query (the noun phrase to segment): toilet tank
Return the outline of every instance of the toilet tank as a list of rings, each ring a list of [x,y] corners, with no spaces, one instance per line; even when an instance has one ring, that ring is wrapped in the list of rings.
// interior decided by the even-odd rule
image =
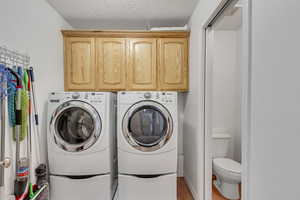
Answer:
[[[213,158],[223,158],[228,156],[229,144],[231,137],[228,133],[213,133],[212,138],[212,140]]]

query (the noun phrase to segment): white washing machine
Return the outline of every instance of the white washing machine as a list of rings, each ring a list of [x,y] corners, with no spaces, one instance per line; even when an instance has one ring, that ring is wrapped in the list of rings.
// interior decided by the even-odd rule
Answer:
[[[48,154],[51,190],[50,193],[52,200],[68,200],[66,199],[78,200],[87,197],[92,200],[101,198],[111,200],[117,185],[117,171],[116,130],[115,126],[116,118],[116,97],[113,93],[91,92],[59,92],[50,94],[48,104],[48,125],[47,132]],[[71,199],[70,193],[73,194]]]
[[[118,92],[118,117],[117,124],[119,181],[119,200],[136,200],[141,199],[146,200],[151,199],[172,200],[176,199],[177,145],[178,126],[177,115],[177,92]]]

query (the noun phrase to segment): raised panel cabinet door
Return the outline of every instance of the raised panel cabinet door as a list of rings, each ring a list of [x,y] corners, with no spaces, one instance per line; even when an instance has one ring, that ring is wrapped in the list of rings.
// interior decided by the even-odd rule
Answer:
[[[77,38],[66,38],[65,41],[65,90],[95,90],[95,40],[92,38]]]
[[[164,39],[159,39],[159,86],[160,90],[188,90],[188,43],[187,39],[183,38],[168,38]]]
[[[157,90],[157,77],[156,70],[157,72],[156,53],[156,39],[149,39],[128,39],[128,47],[127,51],[129,56],[127,71],[127,89],[132,90]]]
[[[126,87],[126,39],[118,38],[100,38],[96,40],[97,64],[97,74],[96,78],[97,86],[97,90],[124,90]]]

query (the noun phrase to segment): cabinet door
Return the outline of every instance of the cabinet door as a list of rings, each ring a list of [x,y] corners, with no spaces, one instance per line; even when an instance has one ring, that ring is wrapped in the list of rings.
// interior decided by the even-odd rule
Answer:
[[[156,39],[128,39],[128,47],[127,51],[129,56],[127,71],[127,82],[129,90],[153,90],[157,89],[157,80],[156,67],[157,69],[156,60]]]
[[[126,87],[126,40],[121,38],[100,38],[96,40],[97,47],[96,45],[97,57],[97,90],[124,90]]]
[[[65,90],[94,90],[95,88],[95,40],[92,38],[66,38],[65,41]]]
[[[162,90],[188,90],[188,53],[187,55],[188,48],[188,44],[187,39],[175,38],[167,38],[159,40],[159,88]]]

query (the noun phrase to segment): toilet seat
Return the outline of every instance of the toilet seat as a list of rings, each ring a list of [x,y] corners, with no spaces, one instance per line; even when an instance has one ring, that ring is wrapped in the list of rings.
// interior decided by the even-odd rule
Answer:
[[[214,159],[213,160],[213,165],[217,168],[223,171],[226,171],[235,174],[241,174],[241,164],[231,159],[227,158],[216,158]]]

